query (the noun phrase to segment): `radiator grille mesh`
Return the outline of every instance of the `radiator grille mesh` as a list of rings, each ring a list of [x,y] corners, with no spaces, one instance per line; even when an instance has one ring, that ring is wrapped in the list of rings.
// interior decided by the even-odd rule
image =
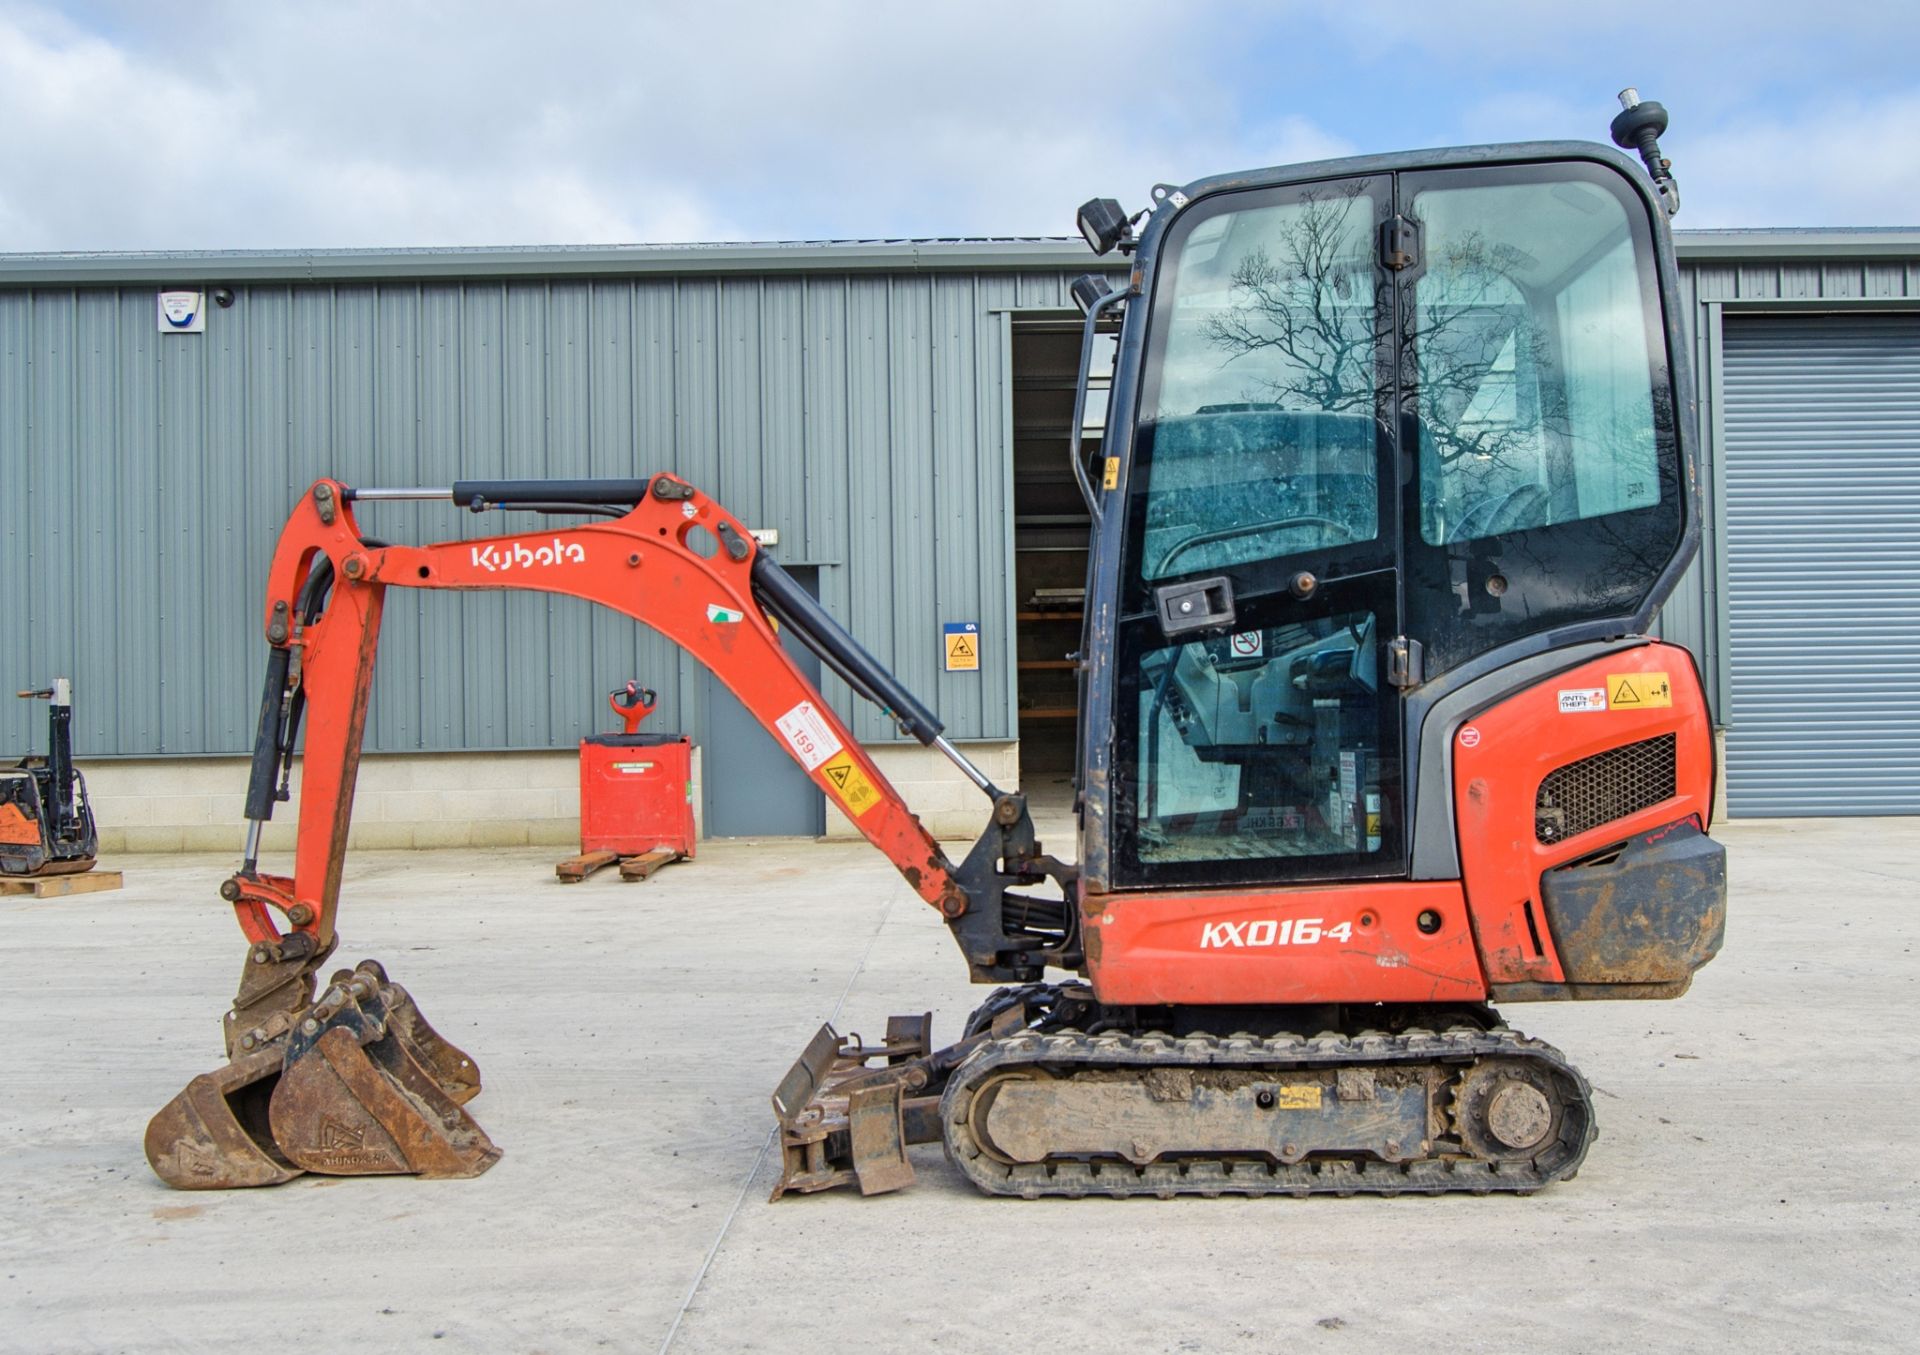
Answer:
[[[1676,736],[1671,733],[1602,752],[1556,769],[1543,780],[1536,801],[1536,838],[1543,843],[1558,842],[1669,799],[1676,794]]]

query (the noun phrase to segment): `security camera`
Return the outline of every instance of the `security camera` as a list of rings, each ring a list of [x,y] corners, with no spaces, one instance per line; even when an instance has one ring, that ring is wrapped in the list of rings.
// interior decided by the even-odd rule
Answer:
[[[231,308],[235,301],[235,295],[232,289],[223,286],[211,289],[210,294],[212,301],[220,308]]]

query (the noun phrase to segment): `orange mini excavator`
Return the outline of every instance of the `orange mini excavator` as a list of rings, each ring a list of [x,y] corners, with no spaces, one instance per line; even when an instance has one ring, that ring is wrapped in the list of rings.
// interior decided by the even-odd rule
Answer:
[[[1095,252],[1131,255],[1126,273],[1083,277],[1082,401],[1097,332],[1118,333],[1106,431],[1096,460],[1072,450],[1093,533],[1080,668],[1077,865],[1043,854],[1022,796],[999,789],[943,736],[941,723],[759,548],[739,520],[683,479],[464,482],[442,489],[372,489],[321,479],[295,508],[273,556],[263,619],[269,662],[248,800],[245,863],[222,888],[251,944],[226,1030],[229,1063],[189,1085],[150,1125],[146,1151],[162,1179],[186,1188],[270,1184],[303,1172],[474,1175],[499,1156],[465,1109],[480,1079],[373,961],[314,982],[332,950],[344,848],[386,590],[524,588],[585,598],[652,625],[712,669],[947,923],[975,982],[1002,985],[943,1048],[920,1018],[895,1018],[877,1046],[821,1030],[773,1096],[784,1153],[779,1190],[896,1189],[913,1179],[906,1145],[937,1140],[978,1188],[999,1195],[1527,1192],[1574,1174],[1596,1133],[1589,1085],[1559,1052],[1504,1025],[1496,1003],[1678,996],[1721,943],[1725,903],[1724,851],[1707,835],[1713,774],[1709,716],[1689,653],[1649,638],[1650,623],[1698,545],[1692,408],[1668,219],[1679,197],[1657,142],[1665,111],[1627,94],[1613,137],[1646,165],[1590,143],[1513,144],[1323,162],[1155,188],[1147,212],[1091,201],[1079,221]],[[963,860],[949,859],[789,656],[796,643],[959,767],[989,801],[990,825]],[[355,513],[396,498],[570,518],[533,533],[415,547],[369,541]],[[259,870],[259,830],[283,790],[303,712],[308,717],[293,875]]]

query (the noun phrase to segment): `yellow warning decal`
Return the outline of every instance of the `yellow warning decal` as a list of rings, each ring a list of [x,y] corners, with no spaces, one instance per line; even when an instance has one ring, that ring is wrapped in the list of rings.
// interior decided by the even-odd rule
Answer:
[[[851,814],[858,817],[880,802],[881,796],[873,784],[848,753],[843,751],[825,763],[821,769],[828,786],[842,802]]]
[[[1283,1085],[1278,1088],[1278,1108],[1288,1110],[1319,1110],[1322,1105],[1322,1087],[1316,1083],[1302,1085]]]
[[[1609,674],[1606,680],[1609,706],[1614,709],[1655,708],[1670,708],[1672,704],[1672,689],[1666,672],[1645,672],[1641,673]]]
[[[1119,476],[1120,459],[1116,456],[1105,457],[1102,489],[1111,491],[1117,488]]]
[[[971,633],[957,630],[950,630],[944,635],[946,658],[945,666],[947,671],[978,671],[979,665],[978,632]]]

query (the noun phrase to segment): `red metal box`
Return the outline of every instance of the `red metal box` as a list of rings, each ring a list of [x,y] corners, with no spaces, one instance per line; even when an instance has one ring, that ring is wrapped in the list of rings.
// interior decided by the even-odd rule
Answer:
[[[592,735],[581,742],[581,852],[612,851],[627,857],[665,847],[690,858],[694,855],[695,833],[691,791],[691,740],[681,734],[633,734]]]

